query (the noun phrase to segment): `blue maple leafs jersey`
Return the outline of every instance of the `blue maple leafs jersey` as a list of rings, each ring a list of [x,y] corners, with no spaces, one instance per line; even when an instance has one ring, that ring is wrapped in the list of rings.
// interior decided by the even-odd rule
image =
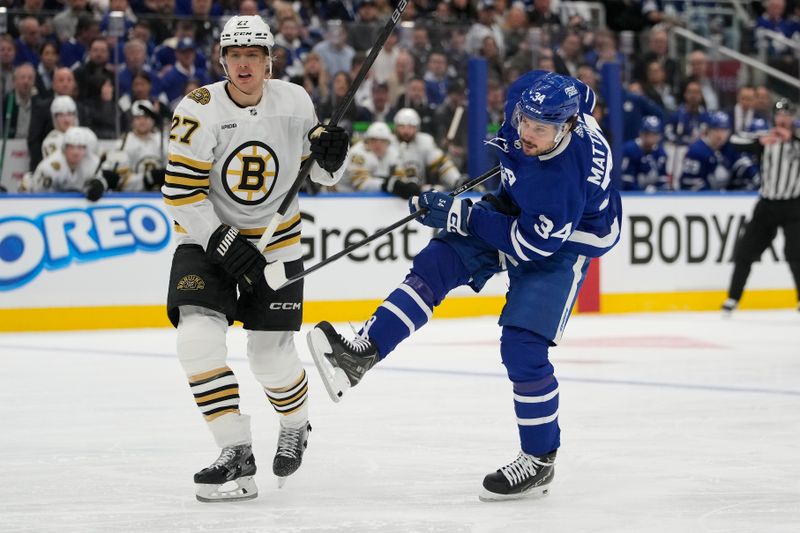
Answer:
[[[639,191],[647,191],[664,190],[668,188],[666,165],[667,154],[660,142],[652,151],[645,153],[638,139],[626,142],[623,148],[623,159],[621,168],[622,190]]]
[[[469,228],[471,233],[519,261],[529,261],[545,258],[560,250],[568,251],[591,257],[599,257],[612,248],[619,239],[622,213],[619,194],[611,184],[612,157],[608,143],[590,112],[594,104],[594,94],[587,86],[575,80],[582,96],[577,127],[564,138],[555,151],[542,156],[526,156],[519,146],[518,133],[508,120],[502,125],[498,137],[490,143],[498,149],[502,180],[497,196],[520,211],[518,216],[510,216],[484,207],[483,202],[477,204],[470,215]],[[545,71],[533,71],[523,76],[509,87],[505,115],[510,118],[521,94]]]
[[[682,172],[680,178],[680,189],[685,190],[697,191],[712,190],[747,190],[756,188],[758,181],[758,168],[749,157],[738,152],[731,144],[727,143],[718,151],[713,150],[703,139],[699,139],[690,145],[683,162]]]

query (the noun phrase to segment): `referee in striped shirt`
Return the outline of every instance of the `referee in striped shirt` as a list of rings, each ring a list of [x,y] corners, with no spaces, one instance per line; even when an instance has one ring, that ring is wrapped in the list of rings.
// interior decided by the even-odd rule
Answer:
[[[784,253],[790,268],[800,300],[800,129],[796,123],[795,106],[785,98],[776,103],[774,110],[774,127],[756,139],[744,142],[732,141],[737,149],[753,152],[760,156],[761,178],[759,196],[750,221],[734,248],[734,269],[728,292],[728,297],[722,306],[723,312],[729,313],[736,308],[741,297],[753,263],[758,259],[775,238],[778,228],[782,228],[785,239]]]

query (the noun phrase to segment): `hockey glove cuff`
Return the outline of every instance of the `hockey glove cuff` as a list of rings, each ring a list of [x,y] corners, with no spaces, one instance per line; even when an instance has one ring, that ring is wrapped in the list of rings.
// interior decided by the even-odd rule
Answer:
[[[250,292],[254,291],[261,292],[267,287],[264,275],[264,268],[267,264],[266,260],[254,244],[248,241],[237,229],[222,223],[212,234],[207,244],[206,253],[212,263],[220,265],[225,271],[235,279],[243,292]]]
[[[102,173],[103,179],[107,182],[108,190],[112,190],[116,189],[121,179],[121,175],[112,170],[103,170]]]
[[[318,165],[325,170],[331,173],[336,172],[342,165],[346,157],[350,143],[350,136],[344,129],[338,126],[334,126],[319,124],[310,130],[308,135],[311,145],[311,151]]]
[[[468,228],[468,221],[472,203],[468,200],[457,200],[445,193],[437,191],[429,191],[409,200],[409,209],[412,214],[423,207],[429,211],[418,220],[424,225],[435,228],[442,228],[449,232],[457,233],[465,236],[469,235]]]
[[[416,181],[412,180],[403,179],[396,176],[393,176],[384,182],[383,186],[383,190],[404,199],[408,199],[416,195],[419,195],[421,191],[419,185]]]
[[[85,190],[85,195],[88,200],[92,202],[98,201],[103,195],[106,189],[106,183],[102,180],[97,178],[93,178],[87,181],[84,188]]]
[[[157,190],[161,188],[165,181],[165,168],[153,168],[145,172],[144,181],[147,188],[151,190]]]

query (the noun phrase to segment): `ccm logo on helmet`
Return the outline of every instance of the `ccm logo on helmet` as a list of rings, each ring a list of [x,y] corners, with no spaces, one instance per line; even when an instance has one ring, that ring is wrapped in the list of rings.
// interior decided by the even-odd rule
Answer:
[[[299,310],[302,304],[297,302],[274,302],[269,304],[269,309],[274,311],[287,310]]]

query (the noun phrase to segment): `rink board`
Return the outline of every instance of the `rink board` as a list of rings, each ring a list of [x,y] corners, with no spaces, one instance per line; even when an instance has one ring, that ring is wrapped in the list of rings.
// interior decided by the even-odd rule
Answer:
[[[164,305],[174,240],[172,222],[157,194],[114,195],[92,205],[77,195],[11,195],[0,197],[0,331],[167,326]],[[752,210],[755,195],[679,195],[626,195],[623,200],[625,213],[620,244],[594,267],[600,275],[583,288],[579,310],[614,312],[715,309],[720,305],[730,274],[734,238]],[[412,259],[434,232],[413,222],[306,278],[304,320],[365,320],[377,304],[404,278]],[[405,201],[386,196],[345,196],[304,198],[302,202],[303,230],[302,245],[308,267],[406,215]],[[742,307],[775,308],[793,306],[794,293],[779,238],[753,270]],[[462,317],[498,314],[502,307],[507,278],[498,274],[478,296],[466,288],[458,289],[436,310],[435,317]]]

